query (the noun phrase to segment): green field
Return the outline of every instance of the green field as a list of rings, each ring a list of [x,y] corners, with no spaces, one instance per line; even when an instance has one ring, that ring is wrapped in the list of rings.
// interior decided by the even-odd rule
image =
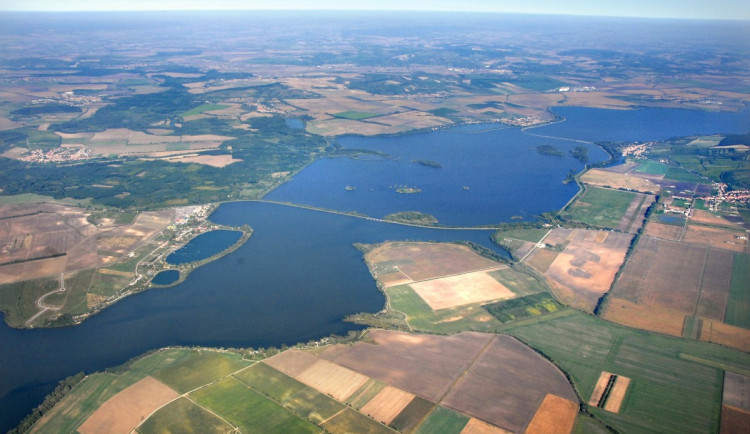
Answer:
[[[680,168],[671,167],[666,171],[665,179],[670,180],[681,182],[689,182],[693,183],[706,184],[710,183],[710,181],[706,180],[695,174],[687,170]]]
[[[502,268],[504,269],[495,270],[487,273],[514,293],[519,296],[524,296],[546,291],[547,289],[546,285],[536,278],[528,274],[516,270],[512,268]]]
[[[418,428],[415,432],[417,434],[457,434],[461,432],[468,422],[469,418],[445,407],[440,406],[436,406],[423,423]]]
[[[545,292],[538,293],[514,299],[506,300],[484,306],[488,311],[500,321],[504,323],[535,317],[558,311],[564,307],[549,294]]]
[[[435,404],[420,397],[415,397],[402,411],[390,424],[395,429],[401,432],[411,432],[425,417],[435,406]]]
[[[378,394],[382,390],[386,387],[386,384],[376,379],[371,378],[364,384],[347,399],[347,403],[358,410]]]
[[[621,327],[582,313],[575,313],[545,321],[543,317],[533,323],[507,328],[508,332],[540,351],[550,358],[569,375],[583,400],[587,402],[600,375],[603,370],[632,378],[619,415],[596,408],[589,408],[592,413],[620,432],[664,432],[685,433],[717,432],[723,380],[722,370],[707,365],[720,363],[730,366],[750,366],[750,355],[716,345],[663,336]],[[707,361],[702,364],[686,359],[685,354]]]
[[[637,160],[638,166],[636,169],[637,172],[656,175],[665,175],[670,166],[650,160]]]
[[[243,432],[288,433],[321,432],[318,427],[296,416],[283,407],[249,388],[237,379],[230,377],[194,392],[190,394],[190,398],[194,400],[200,405],[216,413]]]
[[[368,417],[347,407],[345,410],[329,420],[323,426],[326,431],[334,433],[350,433],[367,434],[390,433],[395,433],[391,429]]]
[[[334,415],[346,406],[263,363],[257,363],[252,367],[235,374],[235,378],[254,390],[274,400],[299,417],[309,420],[315,423],[320,423]]]
[[[635,193],[625,191],[592,187],[587,187],[585,192],[561,214],[564,218],[581,222],[596,226],[608,228],[617,228],[621,219],[623,218],[630,204],[636,196]]]
[[[188,358],[193,351],[186,349],[169,349],[154,353],[130,362],[125,365],[107,372],[92,374],[76,385],[69,394],[50,411],[45,416],[44,423],[35,425],[35,431],[41,433],[50,433],[73,432],[99,407],[110,398],[127,387],[146,377],[158,371]]]
[[[490,316],[483,307],[476,305],[464,306],[433,311],[407,284],[386,289],[390,302],[391,308],[406,314],[409,325],[416,331],[422,331],[448,334],[468,330],[491,332],[496,330],[502,325],[495,318]]]
[[[186,359],[179,363],[162,370],[153,376],[180,393],[185,393],[203,385],[222,378],[251,364],[252,362],[242,360],[241,356],[235,353],[225,353],[199,350],[191,353]]]
[[[0,205],[49,202],[78,206],[85,206],[91,203],[91,199],[84,199],[66,198],[56,199],[50,196],[41,195],[33,193],[21,193],[23,194],[7,195],[0,195]]]
[[[229,425],[208,411],[204,409],[185,398],[181,398],[160,409],[146,420],[136,431],[142,434],[177,433],[225,433],[234,432],[234,428]]]
[[[213,104],[203,104],[190,110],[184,112],[179,115],[182,117],[186,117],[198,115],[208,111],[225,109],[230,107],[229,105]]]
[[[375,117],[382,116],[381,114],[367,112],[355,111],[346,111],[344,112],[334,113],[330,115],[336,118],[352,120],[363,120]]]
[[[724,321],[725,323],[745,328],[750,328],[750,288],[748,288],[748,282],[750,282],[750,255],[736,253],[734,259],[731,280],[729,299],[727,303]]]

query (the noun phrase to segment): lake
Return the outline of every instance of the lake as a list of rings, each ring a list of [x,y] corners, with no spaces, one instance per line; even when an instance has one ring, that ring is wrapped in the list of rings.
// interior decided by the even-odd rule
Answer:
[[[214,230],[199,235],[192,239],[187,244],[168,255],[165,260],[169,264],[176,265],[203,260],[208,258],[221,252],[235,244],[242,237],[242,232],[234,230]]]
[[[165,270],[158,273],[151,279],[151,283],[158,285],[171,285],[179,280],[180,272],[177,270]]]
[[[199,345],[223,347],[276,346],[314,339],[359,328],[340,319],[353,312],[381,310],[384,301],[353,243],[373,243],[389,240],[472,241],[504,253],[491,243],[488,230],[450,230],[416,228],[260,202],[239,202],[222,204],[210,218],[217,223],[234,226],[247,224],[254,229],[252,237],[235,252],[194,270],[184,282],[168,289],[156,289],[128,297],[77,326],[58,329],[18,330],[0,325],[0,431],[10,429],[51,391],[59,380],[82,370],[90,372],[118,365],[149,350],[172,345]],[[376,217],[401,210],[418,210],[436,215],[444,224],[469,225],[507,221],[517,216],[527,220],[540,212],[556,210],[575,194],[576,186],[560,182],[570,169],[581,168],[583,164],[567,155],[556,157],[539,154],[533,147],[548,144],[566,152],[580,143],[531,136],[537,134],[588,140],[644,140],[647,133],[667,137],[697,132],[741,132],[748,127],[748,109],[739,114],[698,112],[688,126],[679,118],[691,113],[680,110],[657,110],[661,124],[654,128],[641,126],[653,112],[568,109],[555,109],[567,122],[528,130],[477,125],[421,134],[383,138],[344,137],[338,143],[346,147],[376,150],[389,154],[391,158],[371,160],[343,158],[319,160],[297,175],[293,181],[270,193],[269,198],[363,212]],[[389,186],[407,184],[422,188],[422,194],[398,194]],[[441,168],[427,167],[411,160],[439,161]],[[601,150],[591,147],[592,160],[605,158]]]

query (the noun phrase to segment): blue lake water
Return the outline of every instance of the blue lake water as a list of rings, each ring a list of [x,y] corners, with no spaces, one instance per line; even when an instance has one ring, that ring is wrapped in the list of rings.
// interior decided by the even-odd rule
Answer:
[[[422,229],[258,202],[223,203],[211,217],[214,222],[234,226],[248,223],[254,230],[252,238],[235,252],[194,270],[185,281],[171,288],[151,290],[122,300],[77,326],[58,329],[18,330],[0,325],[0,431],[10,429],[51,391],[59,380],[82,370],[89,372],[113,366],[152,349],[172,345],[243,346],[276,346],[314,339],[359,328],[340,320],[350,313],[381,310],[384,301],[354,244],[399,240],[451,241],[470,240],[491,248],[490,231]],[[516,128],[498,129],[494,126],[477,126],[392,138],[341,138],[341,146],[377,150],[389,154],[393,159],[357,160],[346,158],[319,160],[268,197],[280,200],[290,200],[344,210],[356,210],[377,217],[396,211],[418,210],[436,215],[446,225],[469,225],[507,221],[516,215],[528,218],[540,212],[555,210],[575,194],[575,186],[560,183],[570,169],[580,169],[582,164],[568,155],[561,157],[542,156],[533,148],[548,143],[566,152],[579,143],[531,136],[537,134],[591,140],[646,140],[649,133],[658,138],[697,133],[741,132],[749,127],[748,110],[738,114],[658,110],[654,113],[565,108],[556,111],[567,118],[567,122],[529,130],[526,135]],[[390,186],[406,184],[422,188],[422,194],[398,195]],[[428,159],[442,164],[440,170],[411,162]],[[601,150],[591,148],[591,160],[605,158]],[[658,126],[642,124],[650,118],[663,119]],[[689,124],[679,119],[690,115]],[[347,192],[347,184],[357,188]]]
[[[158,273],[152,278],[151,283],[158,285],[169,285],[179,280],[180,274],[178,270],[165,270]]]
[[[242,231],[224,230],[215,230],[201,234],[189,241],[186,245],[175,251],[166,257],[166,262],[174,265],[203,260],[221,252],[230,247],[239,240],[242,235]]]
[[[351,149],[365,149],[388,154],[388,158],[369,156],[357,159],[345,157],[318,160],[288,182],[267,195],[267,199],[300,203],[338,210],[359,212],[378,218],[400,211],[420,211],[435,216],[442,224],[452,226],[475,226],[515,220],[528,222],[541,213],[560,209],[578,190],[577,185],[562,183],[571,170],[578,172],[585,166],[568,153],[577,146],[587,146],[591,162],[606,160],[609,156],[597,146],[528,135],[517,128],[506,128],[490,125],[472,125],[440,131],[406,136],[369,138],[348,136],[337,141],[341,147]],[[540,155],[536,146],[551,145],[565,153],[563,157]],[[415,194],[401,194],[396,190],[401,186],[416,187],[422,191]],[[437,162],[441,168],[430,167],[418,161]]]

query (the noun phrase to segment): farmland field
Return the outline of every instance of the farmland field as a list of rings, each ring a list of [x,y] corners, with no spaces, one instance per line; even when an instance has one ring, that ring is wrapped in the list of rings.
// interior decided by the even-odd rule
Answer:
[[[143,419],[162,406],[179,396],[178,393],[151,377],[146,377],[123,390],[108,400],[93,413],[77,430],[82,434],[94,434],[106,431],[113,432],[129,432],[135,429]]]
[[[726,308],[726,315],[724,319],[727,324],[733,325],[750,329],[750,291],[747,290],[747,283],[750,282],[750,255],[736,254],[734,257],[734,265],[732,269],[730,290],[729,293],[729,301]]]
[[[620,173],[607,169],[592,169],[581,175],[581,181],[587,184],[603,187],[615,188],[616,189],[622,188],[647,193],[658,193],[660,189],[659,185],[645,177],[634,176],[633,174]]]
[[[216,413],[243,432],[254,432],[258,431],[283,433],[292,432],[321,432],[320,428],[296,416],[286,409],[249,388],[233,377],[229,377],[192,393],[188,397],[200,405]]]
[[[264,395],[268,396],[288,409],[298,416],[318,424],[331,417],[344,408],[344,405],[263,363],[257,363],[250,368],[233,375],[235,377],[250,387]]]
[[[403,312],[410,327],[415,330],[442,333],[456,333],[464,330],[495,331],[501,324],[480,305],[461,306],[454,308],[435,311],[408,285],[386,288],[390,308],[399,312]]]
[[[577,403],[577,397],[562,373],[556,367],[516,340],[506,335],[488,335],[466,332],[448,337],[410,335],[403,333],[371,330],[367,338],[377,343],[358,342],[352,346],[338,346],[325,350],[321,356],[398,388],[486,421],[505,429],[519,431],[528,425],[547,394],[553,394]],[[488,397],[504,397],[496,401]]]
[[[469,421],[469,417],[460,414],[454,411],[441,406],[436,406],[433,411],[429,414],[427,418],[418,428],[415,432],[418,434],[457,434],[461,432]]]
[[[557,246],[564,245],[564,250],[557,254],[546,270],[540,270],[547,278],[553,292],[563,303],[592,312],[599,298],[610,289],[611,284],[625,257],[632,235],[622,233],[576,229],[556,229],[545,239]],[[537,265],[532,261],[526,265]]]
[[[197,405],[186,398],[180,398],[160,409],[140,425],[137,430],[140,434],[154,434],[168,432],[227,433],[234,432],[234,428],[206,410]]]
[[[750,355],[714,345],[668,337],[624,328],[581,313],[509,328],[508,332],[545,354],[570,375],[580,396],[590,397],[602,371],[612,372],[631,378],[631,383],[619,414],[589,407],[590,411],[617,430],[624,432],[648,431],[657,425],[662,432],[714,432],[718,429],[719,407],[723,377],[721,369],[683,359],[680,355],[685,354],[727,364],[726,368],[748,366]]]
[[[621,223],[625,218],[632,203],[637,201],[639,208],[644,195],[636,193],[618,190],[593,187],[588,187],[584,193],[563,212],[564,217],[571,220],[579,221],[599,227],[610,228],[617,228],[621,226]],[[634,216],[631,215],[628,221],[628,227]]]
[[[231,353],[222,353],[210,351],[191,352],[185,360],[159,371],[154,377],[181,393],[187,392],[203,385],[219,379],[250,364],[250,362],[243,361],[239,355]]]
[[[742,295],[746,292],[733,284],[742,286],[741,281],[746,278],[743,268],[747,255],[733,253],[700,245],[680,243],[643,236],[625,267],[613,291],[604,312],[605,318],[630,326],[680,336],[688,324],[693,329],[693,317],[704,320],[701,330],[691,332],[695,337],[736,347],[737,335],[728,328],[720,325],[726,316],[728,324],[735,324],[731,321],[745,321],[748,316],[743,310]],[[733,293],[738,298],[736,302],[730,302]]]

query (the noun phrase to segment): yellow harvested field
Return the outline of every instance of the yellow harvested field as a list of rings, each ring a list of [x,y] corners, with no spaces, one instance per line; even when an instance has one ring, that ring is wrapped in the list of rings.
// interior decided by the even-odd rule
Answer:
[[[615,413],[619,413],[623,401],[631,379],[627,377],[618,376],[610,392],[604,407],[605,410]]]
[[[607,306],[603,316],[606,319],[616,323],[632,327],[666,334],[674,336],[682,336],[682,332],[685,319],[685,313],[675,310],[635,303],[621,298],[611,297],[607,302]],[[705,329],[706,323],[711,321],[703,321]]]
[[[202,164],[214,167],[225,167],[236,162],[243,161],[240,159],[236,159],[227,154],[228,155],[197,155],[179,156],[164,159],[171,162],[188,163],[193,163]]]
[[[569,434],[573,429],[579,409],[578,403],[548,393],[525,431],[526,434]]]
[[[467,424],[460,433],[463,434],[512,434],[512,431],[508,431],[475,418],[471,418]]]
[[[290,349],[265,360],[262,362],[290,376],[295,378],[320,359],[308,352],[294,349]]]
[[[178,393],[152,377],[146,377],[118,393],[108,400],[93,413],[78,429],[81,434],[116,433],[126,434],[132,432],[142,421],[156,410],[178,397]]]
[[[360,411],[368,415],[374,419],[387,425],[391,423],[413,399],[415,395],[391,386],[387,386],[362,407]]]
[[[358,373],[349,369],[323,359],[320,359],[299,374],[296,379],[337,400],[343,402],[369,380],[369,377]]]
[[[605,187],[609,187],[619,189],[629,189],[646,193],[658,193],[661,187],[647,178],[628,173],[619,173],[613,170],[601,169],[591,169],[581,176],[581,181],[588,184]]]
[[[612,374],[606,371],[602,371],[590,398],[587,405],[597,406],[602,396],[605,391],[607,385]]]
[[[750,352],[750,330],[734,326],[710,319],[704,319],[700,335],[700,340],[717,343],[741,350],[741,351]]]
[[[484,271],[480,271],[418,282],[409,285],[433,310],[437,310],[493,300],[513,298],[515,294]]]

